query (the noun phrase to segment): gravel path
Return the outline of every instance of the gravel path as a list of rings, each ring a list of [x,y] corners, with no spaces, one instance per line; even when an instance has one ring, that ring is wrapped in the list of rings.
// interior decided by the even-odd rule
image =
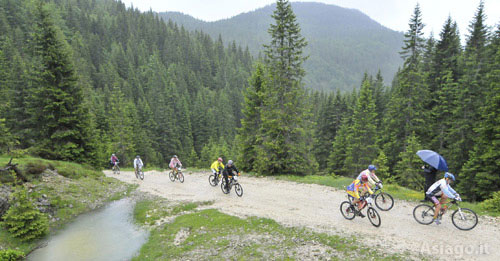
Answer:
[[[145,173],[145,180],[141,181],[136,179],[133,172],[123,172],[119,175],[114,175],[109,171],[104,171],[107,176],[114,177],[125,182],[139,184],[138,190],[147,192],[173,200],[192,201],[215,201],[209,208],[216,208],[225,213],[238,216],[255,216],[269,218],[287,226],[297,226],[310,228],[315,231],[343,235],[352,235],[374,248],[382,248],[395,253],[408,252],[416,256],[433,256],[440,259],[453,260],[500,260],[500,220],[488,217],[481,217],[476,228],[470,231],[461,231],[455,228],[451,222],[451,215],[447,212],[440,227],[434,224],[426,226],[418,224],[414,219],[412,213],[415,203],[397,200],[393,209],[388,212],[379,211],[382,223],[379,228],[373,227],[367,218],[361,218],[357,217],[351,221],[344,219],[339,210],[340,203],[346,199],[345,192],[329,187],[311,184],[302,184],[265,178],[259,178],[240,176],[240,183],[245,191],[242,198],[237,197],[233,189],[229,195],[223,194],[219,186],[215,187],[210,186],[208,182],[209,173],[185,173],[185,182],[181,184],[177,181],[173,182],[169,180],[167,172],[159,172],[153,171]]]

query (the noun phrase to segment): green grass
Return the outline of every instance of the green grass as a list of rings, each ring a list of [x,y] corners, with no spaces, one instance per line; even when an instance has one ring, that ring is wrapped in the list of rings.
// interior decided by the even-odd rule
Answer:
[[[304,254],[301,248],[305,245],[318,245],[329,250],[329,256],[335,260],[359,258],[367,258],[371,260],[391,260],[404,259],[403,255],[388,254],[366,248],[359,242],[352,238],[346,238],[338,236],[312,232],[305,229],[284,227],[270,219],[252,217],[243,219],[225,214],[213,209],[209,209],[179,216],[171,223],[167,223],[162,226],[155,227],[151,232],[148,242],[142,247],[139,254],[132,260],[166,260],[183,258],[195,260],[199,259],[212,260],[226,259],[237,260],[259,259],[288,260],[313,259],[313,256],[304,257],[298,254]],[[155,202],[147,201],[136,205],[136,211],[142,215],[155,207]],[[185,239],[177,245],[174,242],[177,234],[181,230],[188,235]]]
[[[182,212],[191,211],[202,205],[209,205],[213,203],[209,201],[206,202],[186,203],[170,206],[169,205],[167,200],[158,198],[154,200],[143,200],[136,203],[134,210],[134,219],[138,224],[153,225],[159,220],[163,217],[173,216],[178,214]]]
[[[352,178],[333,176],[329,175],[321,176],[316,175],[300,176],[285,175],[275,176],[276,179],[280,180],[295,181],[293,182],[312,184],[317,184],[336,188],[340,190],[345,190],[345,187],[352,183],[353,179]],[[384,183],[383,191],[389,193],[396,199],[404,200],[408,201],[417,202],[423,198],[423,191],[417,191],[394,184],[390,184]],[[482,203],[461,202],[459,206],[471,209],[480,215],[500,216],[500,212],[496,211],[487,210]]]

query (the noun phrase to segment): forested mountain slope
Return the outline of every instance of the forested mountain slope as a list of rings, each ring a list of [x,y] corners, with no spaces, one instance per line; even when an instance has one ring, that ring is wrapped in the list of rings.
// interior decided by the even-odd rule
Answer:
[[[306,87],[318,90],[351,90],[358,87],[365,71],[375,75],[380,68],[383,78],[390,82],[402,62],[398,52],[403,42],[403,34],[384,27],[357,10],[342,8],[337,6],[318,3],[307,3],[293,2],[292,6],[304,35],[309,43],[305,51],[311,57],[304,63],[307,74],[305,79]],[[215,38],[221,35],[225,41],[234,41],[243,46],[247,45],[253,55],[257,55],[262,50],[262,45],[268,43],[270,39],[267,30],[272,21],[271,15],[276,5],[270,5],[252,12],[244,13],[231,18],[214,22],[204,22],[187,15],[175,12],[159,13],[165,21],[171,20],[183,26],[189,30],[201,30]]]
[[[136,154],[140,154],[147,165],[165,165],[173,154],[180,155],[187,164],[196,164],[200,155],[208,162],[208,153],[219,153],[208,148],[208,144],[232,143],[241,117],[242,90],[246,87],[252,62],[250,53],[235,45],[212,40],[210,36],[201,32],[192,33],[172,23],[166,24],[155,13],[142,13],[137,10],[128,9],[120,2],[109,0],[51,0],[35,1],[0,0],[0,70],[1,74],[0,127],[2,134],[0,145],[3,151],[12,148],[24,149],[29,153],[52,159],[83,161],[102,165],[112,152],[116,152],[124,164],[129,164]]]

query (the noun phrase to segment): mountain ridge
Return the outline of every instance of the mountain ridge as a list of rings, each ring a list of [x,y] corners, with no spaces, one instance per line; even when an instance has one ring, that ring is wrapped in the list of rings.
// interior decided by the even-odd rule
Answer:
[[[380,70],[387,84],[391,81],[402,62],[398,52],[403,44],[403,33],[385,27],[357,9],[351,9],[322,3],[306,2],[293,2],[292,5],[303,34],[309,44],[305,51],[309,58],[304,65],[307,72],[305,83],[307,87],[318,90],[329,91],[337,89],[344,90],[351,90],[359,86],[364,73],[376,74]],[[262,45],[270,41],[267,30],[272,21],[271,16],[276,4],[272,4],[252,11],[239,14],[230,18],[207,22],[179,12],[164,12],[159,15],[166,21],[171,21],[181,25],[188,30],[196,30],[205,32],[213,38],[221,36],[225,43],[234,41],[238,44],[248,47],[251,53],[256,57],[262,49]]]

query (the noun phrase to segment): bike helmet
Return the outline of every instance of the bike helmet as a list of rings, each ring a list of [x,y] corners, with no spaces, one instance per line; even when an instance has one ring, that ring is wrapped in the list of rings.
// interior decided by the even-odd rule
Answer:
[[[449,178],[453,180],[454,181],[455,181],[455,177],[454,174],[447,172],[445,172],[444,178]]]
[[[220,162],[224,161],[222,159],[222,158],[219,157],[218,160]]]
[[[136,158],[140,158],[139,154],[138,156],[137,154]]]
[[[112,156],[115,156],[115,154],[112,154]]]
[[[173,158],[178,158],[177,155],[174,155]]]
[[[228,160],[227,165],[232,165],[233,163],[233,161],[232,160]]]
[[[368,168],[369,171],[377,170],[378,169],[374,166],[376,165],[369,165]]]
[[[364,174],[361,176],[361,181],[364,182],[368,182],[368,176]]]

